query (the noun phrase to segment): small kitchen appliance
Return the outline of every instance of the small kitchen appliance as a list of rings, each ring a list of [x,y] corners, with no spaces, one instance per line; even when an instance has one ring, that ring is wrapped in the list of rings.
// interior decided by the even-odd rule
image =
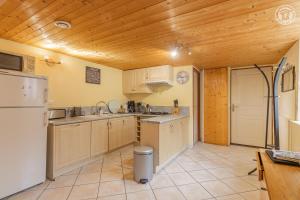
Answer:
[[[135,101],[128,101],[127,105],[127,109],[129,113],[134,113],[135,111]]]

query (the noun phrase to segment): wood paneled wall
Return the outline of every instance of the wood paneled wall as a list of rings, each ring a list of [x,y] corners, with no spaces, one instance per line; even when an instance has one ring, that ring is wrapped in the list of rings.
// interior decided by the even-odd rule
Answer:
[[[207,143],[223,145],[228,145],[228,77],[227,68],[219,68],[217,69],[208,69],[204,71],[204,142]]]

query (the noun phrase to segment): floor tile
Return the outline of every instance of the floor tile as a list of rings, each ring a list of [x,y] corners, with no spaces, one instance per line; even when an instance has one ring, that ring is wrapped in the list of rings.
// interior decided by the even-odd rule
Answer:
[[[65,176],[60,176],[55,179],[55,181],[51,181],[47,188],[51,188],[64,187],[75,185],[74,184],[77,177],[77,175],[67,175]]]
[[[109,182],[101,182],[100,185],[99,192],[99,196],[108,196],[121,194],[125,194],[125,192],[124,181],[113,181]]]
[[[187,173],[185,172],[181,173],[179,173],[169,174],[169,176],[176,185],[183,185],[193,183],[195,183],[194,179]]]
[[[8,200],[34,200],[38,198],[43,191],[44,190],[26,190],[11,196],[6,199]]]
[[[209,182],[204,182],[200,184],[211,194],[216,197],[228,195],[236,193],[230,188],[230,187],[220,181],[207,181]]]
[[[132,193],[128,193],[127,196],[127,200],[155,200],[155,197],[152,191],[150,190],[146,191],[141,191]]]
[[[223,179],[222,182],[224,182],[226,184],[236,192],[243,192],[252,191],[258,189],[255,186],[251,185],[243,180],[244,179],[238,178],[230,178],[226,179]]]
[[[92,163],[87,165],[83,167],[82,168],[80,172],[81,174],[86,173],[100,173],[101,171],[102,163],[100,162],[94,162],[96,163]]]
[[[153,190],[156,198],[158,200],[184,200],[184,197],[180,191],[175,187],[168,187],[166,188],[162,188]]]
[[[175,173],[184,172],[184,170],[177,162],[173,162],[171,163],[164,168],[164,170],[168,173]]]
[[[168,175],[155,175],[151,181],[150,180],[150,184],[152,188],[153,189],[167,187],[174,186],[173,182],[171,180]]]
[[[92,184],[82,185],[74,186],[68,199],[69,200],[79,200],[84,199],[97,198],[98,191],[99,185],[99,183],[95,183],[97,184]]]
[[[51,181],[50,180],[46,180],[46,181],[40,184],[34,186],[28,189],[29,190],[42,190],[46,189],[49,185]]]
[[[246,200],[269,200],[268,194],[267,191],[259,190],[255,191],[251,191],[251,192],[240,193],[240,195]]]
[[[184,170],[189,171],[193,171],[205,169],[197,162],[187,162],[179,164],[182,165],[180,166],[184,168]]]
[[[101,182],[109,181],[122,180],[123,178],[123,174],[122,170],[109,170],[107,171],[102,171],[101,176]]]
[[[63,173],[63,176],[68,175],[66,176],[71,175],[78,175],[80,173],[81,169],[82,168],[78,168],[76,169],[75,169],[65,173],[64,175]]]
[[[103,197],[100,197],[96,200],[126,200],[126,195],[124,194],[120,195],[116,195]]]
[[[100,173],[82,173],[84,174],[79,174],[75,183],[75,185],[79,185],[86,184],[96,183],[100,182]]]
[[[196,180],[196,181],[202,183],[200,182],[211,181],[216,180],[216,177],[215,177],[206,170],[201,170],[197,171],[193,171],[188,173]]]
[[[209,169],[208,171],[216,177],[220,179],[228,178],[232,177],[235,177],[235,175],[233,174],[231,169],[229,168],[219,168],[215,169]]]
[[[212,198],[212,197],[200,184],[196,183],[195,184],[191,184],[180,186],[179,185],[179,189],[183,194],[187,200],[200,200]]]
[[[126,193],[135,192],[146,190],[150,190],[150,187],[148,183],[146,184],[142,184],[135,182],[137,181],[131,180],[125,180],[125,183]]]
[[[233,194],[235,195],[230,195],[219,197],[217,197],[217,200],[244,200],[244,198],[238,194]]]
[[[258,188],[259,189],[262,187],[266,188],[266,184],[265,181],[260,181],[258,180],[258,176],[254,176],[250,175],[252,176],[247,176],[241,177],[243,180],[252,185]]]
[[[40,200],[66,200],[68,197],[71,191],[72,187],[61,187],[63,188],[48,189],[44,191],[39,199]]]

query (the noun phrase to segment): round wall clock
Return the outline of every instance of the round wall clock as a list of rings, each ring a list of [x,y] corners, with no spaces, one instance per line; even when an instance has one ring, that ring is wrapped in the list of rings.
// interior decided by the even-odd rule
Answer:
[[[186,71],[181,71],[177,73],[176,77],[176,81],[180,84],[184,84],[188,82],[189,78],[189,73]]]

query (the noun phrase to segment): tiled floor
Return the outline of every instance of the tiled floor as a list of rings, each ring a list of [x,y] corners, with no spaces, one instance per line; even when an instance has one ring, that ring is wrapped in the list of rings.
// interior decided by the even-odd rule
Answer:
[[[133,179],[132,169],[133,147],[132,145],[106,155],[97,161],[93,163],[59,177],[53,182],[49,181],[8,198],[10,200],[81,200],[85,199],[94,200],[156,200],[174,200],[178,199],[195,200],[209,199],[222,200],[268,200],[267,192],[260,189],[264,184],[257,181],[257,175],[247,176],[247,172],[255,167],[255,162],[252,160],[255,156],[254,152],[257,149],[237,146],[226,147],[199,143],[192,148],[187,150],[178,157],[164,169],[157,174],[149,184],[137,184]]]

